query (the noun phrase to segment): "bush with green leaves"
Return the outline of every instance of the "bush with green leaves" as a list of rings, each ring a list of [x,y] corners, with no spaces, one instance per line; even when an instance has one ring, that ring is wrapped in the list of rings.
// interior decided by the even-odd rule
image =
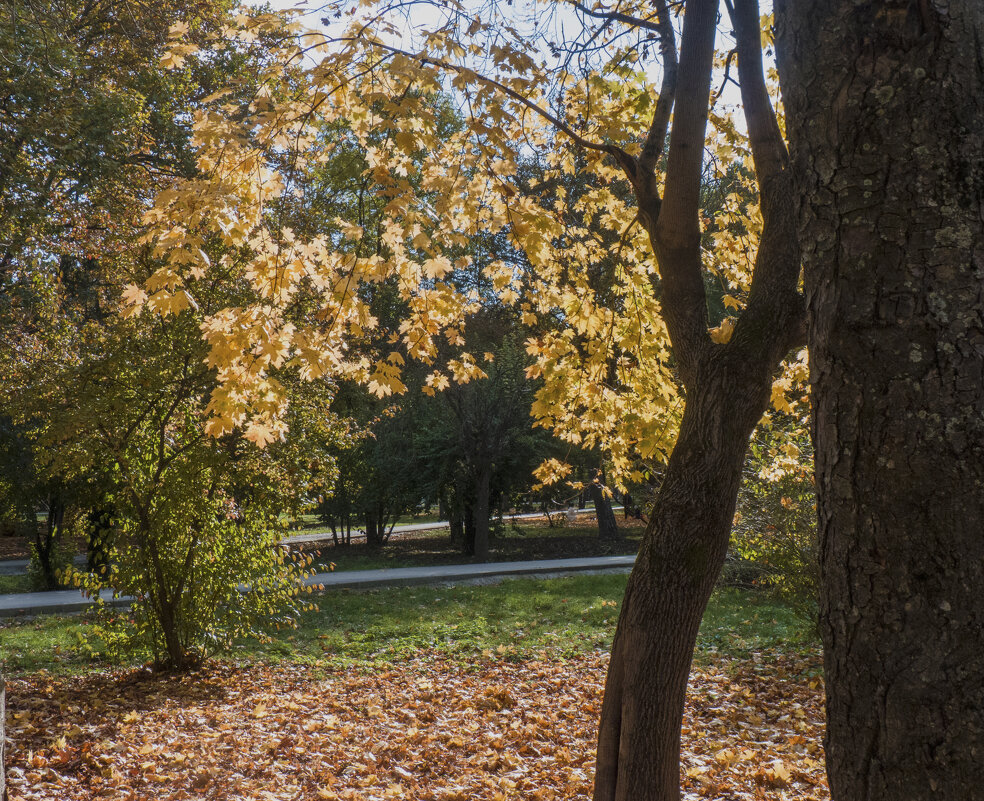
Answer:
[[[804,428],[794,428],[789,420],[762,427],[753,441],[739,498],[732,538],[731,559],[724,579],[767,588],[789,603],[805,621],[814,625],[818,610],[819,572],[817,546],[816,501],[813,479],[812,449]]]
[[[206,429],[208,396],[214,381],[194,314],[158,321],[142,318],[118,321],[103,328],[103,337],[74,369],[60,375],[64,389],[51,409],[49,430],[59,470],[100,474],[100,501],[114,513],[98,572],[73,571],[72,582],[96,598],[101,589],[134,598],[129,615],[115,616],[118,639],[151,651],[158,666],[182,670],[229,646],[238,637],[262,635],[267,628],[288,626],[306,603],[301,580],[311,559],[290,557],[280,544],[288,523],[334,482],[335,470],[330,451],[345,433],[330,410],[331,385],[299,382],[288,388],[292,436],[260,448],[236,432],[215,438]]]
[[[101,599],[104,623],[112,618],[115,637],[130,650],[150,649],[158,666],[181,669],[193,666],[206,657],[229,648],[235,639],[250,636],[263,638],[271,628],[291,627],[297,614],[309,606],[302,585],[311,558],[291,554],[279,543],[285,528],[276,514],[262,508],[238,508],[234,500],[222,492],[210,494],[197,475],[183,473],[154,501],[150,521],[132,517],[123,518],[108,552],[109,562],[101,574],[74,572],[75,583],[95,598],[100,591],[111,587],[116,596],[133,597],[128,615],[116,616]]]

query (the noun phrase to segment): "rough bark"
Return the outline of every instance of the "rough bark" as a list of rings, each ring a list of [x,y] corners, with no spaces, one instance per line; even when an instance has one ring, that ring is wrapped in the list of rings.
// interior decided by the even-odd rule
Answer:
[[[853,0],[785,0],[776,3],[779,66],[795,175],[802,202],[800,226],[808,304],[817,476],[827,710],[826,759],[834,801],[961,800],[981,797],[984,768],[984,328],[984,7],[979,0],[860,2]]]
[[[748,439],[767,404],[771,381],[768,372],[756,381],[747,381],[747,364],[722,358],[708,363],[699,371],[704,389],[688,400],[678,439],[669,463],[622,606],[606,685],[599,739],[595,800],[666,801],[679,798],[680,732],[686,687],[700,620],[725,559]]]
[[[5,683],[3,675],[0,673],[0,801],[6,801],[7,797],[5,778],[5,720],[6,716],[5,703]]]
[[[727,345],[714,343],[709,337],[700,248],[699,197],[718,1],[687,1],[676,86],[662,87],[660,100],[676,95],[663,195],[647,170],[658,162],[658,151],[636,161],[624,153],[617,155],[633,185],[639,204],[639,218],[648,233],[659,268],[664,315],[686,400],[680,434],[669,461],[620,614],[607,681],[600,728],[594,797],[596,801],[674,801],[679,798],[679,752],[684,696],[699,623],[725,557],[749,435],[767,407],[773,376],[783,356],[802,340],[803,306],[797,290],[799,261],[786,152],[764,84],[757,3],[751,0],[728,3],[738,45],[740,81],[763,216],[763,227],[747,304]],[[663,142],[666,128],[652,131],[646,142]],[[669,115],[656,110],[653,127],[665,126]],[[669,18],[666,4],[656,3],[660,20]]]

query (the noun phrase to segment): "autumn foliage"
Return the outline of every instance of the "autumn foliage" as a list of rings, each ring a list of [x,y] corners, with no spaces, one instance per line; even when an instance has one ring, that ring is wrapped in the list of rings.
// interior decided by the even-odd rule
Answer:
[[[594,747],[607,656],[593,653],[562,661],[547,657],[517,663],[486,657],[468,665],[426,655],[376,669],[351,672],[325,667],[245,667],[222,664],[184,677],[156,678],[143,672],[94,674],[74,679],[38,675],[10,684],[12,724],[11,801],[118,799],[242,799],[252,801],[335,799],[442,799],[449,801],[520,798],[563,801],[588,798],[593,775]],[[684,729],[682,780],[687,798],[819,801],[828,799],[819,744],[822,690],[813,660],[756,655],[746,663],[716,662],[693,672]]]

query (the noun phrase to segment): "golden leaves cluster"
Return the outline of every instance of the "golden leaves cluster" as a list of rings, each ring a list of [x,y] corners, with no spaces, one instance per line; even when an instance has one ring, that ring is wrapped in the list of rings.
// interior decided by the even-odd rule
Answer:
[[[405,391],[401,372],[405,358],[434,364],[424,391],[485,376],[468,352],[442,365],[442,344],[463,345],[467,318],[484,302],[515,306],[522,321],[537,333],[527,342],[531,377],[543,380],[533,410],[536,419],[573,444],[605,449],[617,484],[639,476],[640,462],[662,460],[672,444],[681,405],[659,299],[659,275],[622,171],[605,153],[573,146],[572,136],[617,145],[635,154],[644,138],[657,91],[633,50],[615,50],[609,61],[580,76],[554,70],[529,38],[501,20],[493,24],[452,10],[411,41],[397,18],[380,4],[339,5],[330,32],[306,30],[276,14],[239,15],[213,47],[265,46],[267,68],[248,99],[218,91],[195,116],[199,175],[162,192],[145,216],[146,238],[161,266],[144,287],[127,288],[128,309],[170,314],[196,303],[196,281],[236,280],[244,287],[241,305],[208,312],[203,328],[219,383],[209,406],[209,431],[218,434],[240,426],[258,444],[283,435],[284,398],[276,374],[293,368],[309,379],[327,375],[361,380],[378,396]],[[291,230],[278,210],[287,198],[301,197],[313,172],[346,149],[363,160],[363,178],[382,212],[369,231],[352,219],[323,220],[316,234]],[[710,270],[726,287],[725,304],[737,311],[743,305],[761,222],[757,210],[735,193],[715,220],[707,220]],[[714,169],[721,175],[749,156],[728,113],[714,112]],[[379,332],[364,287],[394,283],[406,312],[396,331]],[[367,354],[359,342],[388,332],[401,354]],[[523,257],[520,261],[481,251],[481,238],[500,237]],[[484,297],[455,276],[479,270],[492,289]],[[208,56],[184,51],[175,30],[171,61]],[[543,466],[541,480],[549,482],[562,474]],[[729,333],[727,320],[713,335],[723,342]]]

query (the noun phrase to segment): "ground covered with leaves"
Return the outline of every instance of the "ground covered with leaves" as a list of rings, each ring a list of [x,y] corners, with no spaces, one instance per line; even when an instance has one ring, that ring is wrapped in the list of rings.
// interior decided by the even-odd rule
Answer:
[[[242,666],[222,662],[185,677],[159,677],[140,669],[64,677],[37,674],[11,682],[11,801],[42,799],[387,799],[582,799],[590,797],[594,747],[607,655],[595,651],[565,660],[550,658],[511,661],[493,653],[471,664],[426,654],[371,670],[310,665]],[[692,679],[684,737],[683,783],[688,797],[724,799],[827,799],[821,753],[822,695],[813,658],[768,656],[739,662],[718,659],[697,669]]]
[[[298,799],[559,799],[589,798],[595,739],[608,652],[626,579],[624,575],[583,575],[549,580],[513,580],[490,586],[410,587],[323,595],[320,610],[304,615],[297,630],[282,632],[267,643],[243,642],[230,657],[186,677],[155,675],[139,664],[146,654],[115,658],[90,631],[95,622],[83,615],[0,623],[0,643],[7,677],[12,801],[99,799]],[[722,587],[711,598],[699,637],[684,734],[684,783],[688,799],[826,799],[820,742],[822,689],[817,649],[790,608],[762,592]]]

